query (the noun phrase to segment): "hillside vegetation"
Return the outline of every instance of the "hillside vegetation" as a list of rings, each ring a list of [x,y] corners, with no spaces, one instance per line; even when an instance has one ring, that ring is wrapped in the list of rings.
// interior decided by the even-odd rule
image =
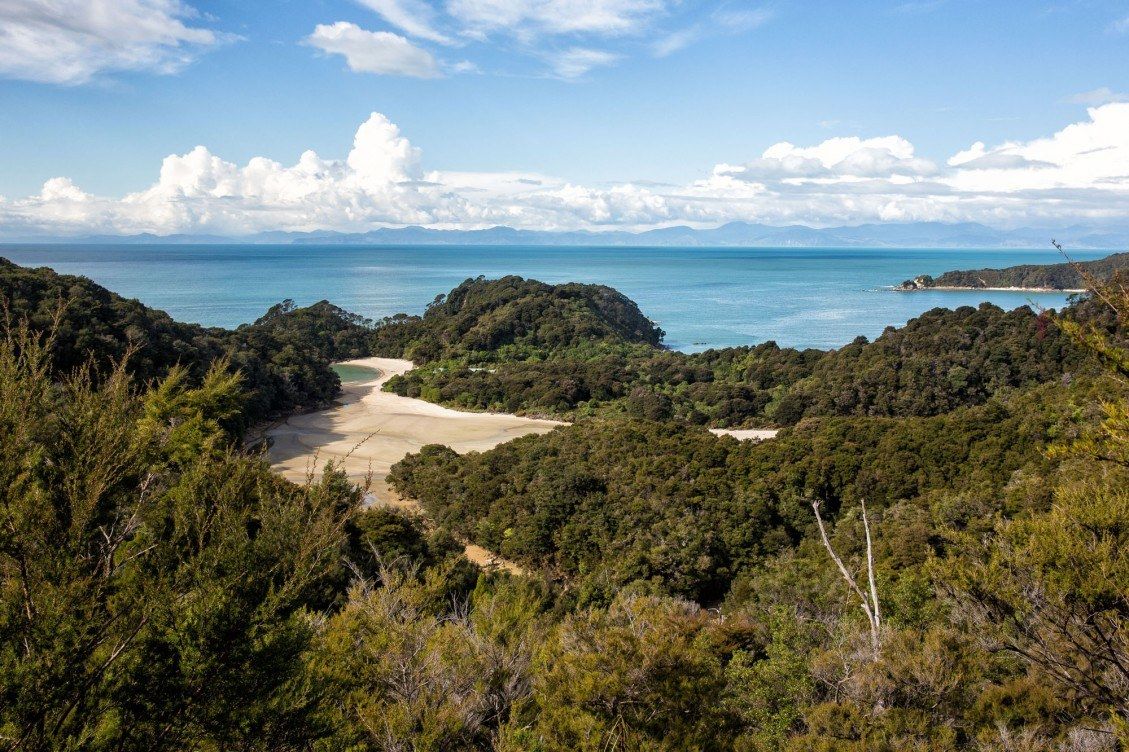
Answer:
[[[420,363],[462,357],[475,357],[542,358],[562,350],[604,344],[641,344],[659,347],[664,333],[642,314],[634,302],[610,287],[573,283],[554,286],[513,276],[488,281],[481,277],[466,281],[446,294],[437,296],[422,317],[402,315],[383,321],[374,338],[375,354],[412,359]]]
[[[436,522],[504,556],[574,584],[582,601],[607,602],[623,587],[690,598],[701,603],[716,603],[731,587],[734,575],[768,555],[780,554],[814,531],[807,499],[818,495],[832,511],[866,498],[877,511],[939,491],[981,499],[999,495],[1015,473],[1040,475],[1049,465],[1037,452],[1042,435],[1067,429],[1069,419],[1058,395],[1045,391],[1011,405],[993,404],[926,419],[813,419],[767,443],[740,442],[670,423],[592,420],[547,435],[524,437],[482,454],[458,455],[445,447],[429,447],[397,464],[390,479],[401,492],[418,499]]]
[[[440,525],[520,562],[560,587],[559,607],[583,614],[591,632],[565,627],[560,638],[607,678],[598,679],[573,666],[569,677],[580,685],[562,695],[579,707],[565,715],[603,743],[621,749],[876,750],[1120,750],[1129,742],[1129,681],[1122,662],[1129,645],[1129,409],[1129,296],[1118,281],[1061,318],[982,308],[932,312],[909,326],[809,363],[791,358],[801,381],[769,368],[764,378],[831,395],[853,386],[852,395],[873,393],[850,362],[864,361],[931,364],[902,385],[933,417],[810,417],[764,444],[739,443],[669,421],[598,418],[462,457],[438,445],[407,457],[390,476],[399,491],[416,496]],[[645,719],[603,703],[631,702],[624,675],[654,677],[644,644],[662,639],[654,661],[680,661],[682,638],[704,647],[697,664],[676,664],[684,674],[678,699],[699,691],[706,708],[682,711],[691,729],[649,726]],[[574,726],[557,726],[558,696],[535,693],[537,708],[553,717],[532,722],[533,737],[550,749],[587,748]],[[722,614],[713,627],[680,637],[693,618],[646,610],[675,598]],[[933,397],[956,388],[952,361],[960,356],[967,384],[997,384],[966,406]],[[858,607],[869,570],[883,622],[871,631]],[[812,502],[834,522],[825,544],[817,527]],[[825,546],[843,557],[853,581],[846,582]],[[639,744],[619,742],[626,726]],[[715,367],[736,362],[711,354]],[[899,394],[897,382],[874,382]]]

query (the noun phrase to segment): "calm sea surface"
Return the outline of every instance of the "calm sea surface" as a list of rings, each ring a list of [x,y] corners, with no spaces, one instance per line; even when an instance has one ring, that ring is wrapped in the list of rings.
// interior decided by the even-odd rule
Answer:
[[[1024,263],[1056,263],[1062,259],[1053,250],[754,249],[535,247],[392,247],[215,245],[199,246],[44,246],[0,245],[0,255],[24,265],[49,266],[61,273],[84,275],[116,292],[165,310],[179,320],[229,327],[254,320],[272,304],[288,297],[303,305],[326,299],[348,310],[375,318],[399,312],[420,313],[429,301],[469,277],[515,274],[552,283],[575,281],[609,284],[626,294],[667,331],[667,344],[685,352],[774,340],[785,346],[833,348],[862,335],[872,338],[936,306],[955,307],[989,301],[1008,309],[1031,303],[1049,308],[1063,305],[1066,295],[1002,292],[893,292],[884,288],[920,274],[938,274],[948,270],[1007,266]],[[1108,255],[1097,251],[1076,253],[1079,261]]]

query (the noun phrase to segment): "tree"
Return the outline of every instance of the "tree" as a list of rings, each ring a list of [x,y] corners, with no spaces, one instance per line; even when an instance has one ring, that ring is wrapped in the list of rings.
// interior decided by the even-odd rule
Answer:
[[[452,561],[421,572],[404,560],[382,566],[377,580],[360,579],[355,583],[345,608],[328,621],[311,656],[312,669],[326,692],[320,716],[332,733],[317,746],[329,752],[344,749],[463,751],[493,749],[514,708],[528,698],[530,690],[530,663],[540,620],[541,596],[521,582],[481,582],[469,600],[446,598]]]
[[[968,561],[958,561],[941,574],[941,581],[955,604],[957,617],[990,649],[1006,651],[1019,657],[1037,676],[1053,684],[1070,699],[1077,719],[1095,718],[1108,724],[1104,732],[1117,735],[1122,744],[1129,744],[1129,493],[1128,453],[1129,441],[1129,351],[1123,338],[1129,326],[1129,290],[1118,276],[1103,283],[1090,278],[1092,293],[1117,319],[1116,334],[1092,325],[1065,322],[1067,332],[1105,363],[1108,389],[1102,405],[1105,416],[1098,431],[1067,447],[1059,447],[1056,454],[1073,458],[1069,470],[1056,489],[1053,507],[1048,511],[998,525],[995,536],[983,544],[966,541],[974,556]]]
[[[309,717],[315,700],[303,680],[303,658],[316,626],[308,611],[329,604],[344,542],[344,524],[360,498],[331,470],[319,481],[299,488],[273,475],[263,459],[234,452],[221,425],[239,400],[238,379],[214,370],[199,388],[188,387],[179,370],[145,397],[136,395],[124,361],[98,375],[90,365],[56,381],[50,363],[52,339],[38,337],[25,326],[0,339],[0,750],[301,749],[320,733]]]
[[[529,736],[547,751],[648,750],[719,750],[731,748],[734,730],[731,713],[720,701],[725,685],[724,667],[719,655],[722,632],[696,605],[675,599],[623,594],[606,610],[592,610],[566,619],[539,654],[534,673],[534,698],[538,711]]]
[[[811,504],[814,512],[823,545],[852,592],[857,596],[859,603],[867,618],[870,631],[872,650],[876,661],[879,657],[881,644],[882,626],[881,614],[875,575],[873,548],[869,523],[865,502],[860,503],[866,543],[866,559],[868,590],[864,591],[857,583],[854,577],[836,553],[828,537],[820,511],[821,501],[812,499]]]

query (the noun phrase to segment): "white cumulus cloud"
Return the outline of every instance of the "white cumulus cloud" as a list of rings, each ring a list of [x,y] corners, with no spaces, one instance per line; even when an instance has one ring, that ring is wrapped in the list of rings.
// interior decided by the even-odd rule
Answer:
[[[71,179],[64,177],[56,177],[45,181],[38,198],[44,202],[83,202],[93,198],[75,185]]]
[[[912,143],[900,136],[832,138],[806,147],[782,140],[750,160],[716,165],[699,179],[683,186],[626,182],[593,187],[534,172],[453,172],[423,168],[421,154],[386,116],[374,112],[357,130],[345,158],[331,159],[306,150],[290,167],[261,156],[238,166],[202,146],[164,158],[154,184],[118,199],[90,195],[65,177],[53,177],[32,197],[0,201],[0,226],[7,237],[95,233],[202,232],[239,235],[264,230],[360,230],[414,224],[443,228],[476,228],[500,224],[533,229],[640,229],[677,224],[711,226],[732,220],[819,225],[914,221],[978,221],[997,226],[1068,224],[1089,219],[1124,219],[1129,199],[1129,103],[1113,103],[1089,109],[1086,118],[1043,138],[990,145],[979,141],[937,163],[919,156]]]
[[[1072,124],[1050,136],[1026,142],[1008,142],[989,149],[979,142],[948,160],[958,170],[947,178],[947,183],[958,190],[1012,192],[1033,190],[1050,191],[1065,189],[1100,190],[1123,190],[1129,187],[1129,103],[1113,103],[1088,109],[1089,120]]]
[[[401,75],[422,78],[432,78],[440,75],[439,66],[430,52],[414,44],[406,38],[390,32],[367,30],[348,22],[341,21],[333,24],[320,24],[305,42],[329,54],[341,54],[351,71],[390,75]]]
[[[67,85],[85,84],[101,74],[125,71],[175,72],[192,62],[201,51],[231,37],[199,25],[197,12],[178,0],[0,0],[0,77]]]
[[[860,178],[928,175],[937,169],[929,160],[916,157],[913,145],[905,139],[897,136],[875,138],[843,137],[833,138],[811,147],[799,147],[787,142],[780,142],[766,149],[760,157],[743,165],[724,167],[727,174],[747,180],[821,178]]]
[[[353,148],[349,154],[346,162],[355,177],[364,185],[378,186],[418,178],[420,153],[399,131],[398,127],[381,114],[373,113],[367,121],[359,127],[354,137]]]

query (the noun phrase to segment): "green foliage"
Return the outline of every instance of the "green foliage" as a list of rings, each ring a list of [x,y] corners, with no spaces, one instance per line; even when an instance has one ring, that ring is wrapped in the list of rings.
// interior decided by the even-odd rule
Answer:
[[[478,318],[454,327],[434,306],[425,317],[380,327],[376,340],[410,332],[412,344],[378,345],[396,355],[423,347],[425,365],[389,383],[397,394],[428,399],[464,409],[549,414],[574,418],[594,414],[606,417],[630,416],[729,427],[795,424],[806,416],[924,417],[1005,397],[1012,392],[1067,379],[1092,370],[1089,353],[1055,323],[1084,325],[1108,333],[1114,325],[1093,301],[1083,299],[1060,318],[1021,307],[1007,313],[994,305],[931,310],[901,328],[889,328],[874,343],[861,338],[839,350],[829,351],[782,349],[774,343],[688,355],[661,350],[647,339],[617,339],[608,334],[582,345],[570,337],[548,338],[534,330],[520,347],[507,338],[482,340],[471,335]],[[504,306],[492,314],[516,315]],[[514,328],[521,323],[505,319]]]
[[[1129,292],[1120,278],[1095,286],[1095,296],[1116,315],[1123,328],[1114,335],[1093,326],[1067,325],[1067,333],[1098,353],[1108,372],[1101,429],[1057,453],[1078,458],[1070,465],[1073,472],[1058,484],[1052,508],[1026,518],[999,523],[993,537],[984,542],[968,541],[969,557],[952,562],[942,576],[961,620],[1000,650],[1012,652],[1028,665],[1034,676],[1055,686],[1076,715],[1103,718],[1123,745],[1129,742],[1129,565],[1129,478],[1127,474],[1125,416],[1129,402],[1129,351],[1123,334],[1129,319]]]
[[[567,414],[582,404],[611,402],[626,395],[631,386],[632,376],[626,370],[625,347],[601,346],[558,353],[548,360],[497,361],[502,353],[489,353],[490,361],[442,360],[428,363],[390,381],[388,388],[399,395],[425,399],[468,410],[498,410],[522,413]]]
[[[467,606],[455,610],[434,596],[446,589],[446,571],[434,568],[417,577],[413,570],[384,567],[380,573],[380,587],[363,580],[353,587],[346,607],[328,621],[311,656],[313,672],[328,690],[320,718],[331,733],[317,744],[317,749],[453,750],[490,749],[517,706],[530,696],[529,671],[534,642],[538,639],[542,600],[537,592],[519,582],[480,583]]]
[[[830,353],[757,346],[687,356],[658,349],[660,334],[629,301],[604,287],[470,280],[419,318],[399,317],[376,328],[325,303],[301,310],[285,302],[234,333],[183,325],[77,278],[0,265],[5,296],[28,323],[0,340],[0,750],[557,750],[1116,751],[1129,743],[1125,656],[1129,649],[1129,504],[1126,450],[1125,287],[1114,279],[1061,317],[983,307],[931,312],[902,328]],[[303,488],[290,484],[230,443],[249,417],[331,396],[336,382],[323,377],[329,360],[365,353],[373,347],[427,362],[394,387],[467,407],[573,412],[584,421],[464,457],[437,444],[407,457],[391,471],[397,489],[422,501],[427,517],[361,506],[361,491],[332,469]],[[867,501],[884,628],[876,655],[862,614],[816,534],[808,498],[822,498],[831,544],[853,572],[865,566],[865,541],[858,501]],[[530,577],[477,571],[459,554],[468,539],[523,564]],[[758,445],[711,435],[699,425],[769,422],[795,425]]]
[[[299,749],[317,732],[308,719],[312,701],[302,682],[302,657],[315,628],[307,609],[326,603],[344,543],[344,522],[358,497],[352,492],[342,498],[332,478],[308,488],[298,488],[272,475],[262,460],[236,455],[225,447],[221,425],[237,403],[237,380],[215,370],[200,389],[187,388],[179,371],[143,400],[134,394],[124,365],[95,377],[87,367],[58,382],[51,378],[50,358],[55,346],[24,329],[0,342],[0,738],[8,749]]]
[[[580,601],[606,602],[615,589],[632,582],[706,602],[724,595],[736,573],[761,557],[787,549],[813,528],[805,496],[823,497],[834,511],[844,502],[865,497],[877,508],[942,489],[988,498],[1001,494],[1007,480],[1020,468],[1040,469],[1049,463],[1038,451],[1045,432],[1064,419],[1047,393],[1036,399],[1017,401],[1012,407],[994,404],[927,419],[826,419],[807,422],[767,443],[752,444],[673,424],[638,421],[587,421],[543,435],[523,437],[485,453],[460,456],[443,447],[428,447],[395,465],[389,477],[399,491],[420,501],[433,520],[501,555],[576,583]]]
[[[514,276],[508,276],[497,280],[469,279],[445,295],[438,296],[422,317],[397,316],[381,322],[374,335],[375,351],[380,354],[408,358],[421,362],[456,358],[508,349],[521,353],[520,360],[544,356],[557,350],[586,345],[595,342],[660,344],[663,332],[642,314],[635,303],[607,286],[572,283],[554,286]]]
[[[1049,383],[1082,369],[1086,354],[1041,315],[1023,307],[1007,313],[988,303],[977,308],[933,309],[900,329],[888,329],[875,343],[855,342],[820,362],[806,381],[796,384],[788,393],[805,404],[803,415],[862,415],[895,416],[932,415],[947,412],[961,406],[979,404],[1013,390]]]
[[[1112,710],[1129,720],[1129,669],[1123,662],[1129,648],[1129,491],[1129,479],[1120,474],[1106,482],[1093,482],[1063,487],[1056,496],[1056,504],[1046,513],[1004,524],[976,558],[958,563],[945,576],[959,605],[959,613],[982,638],[1029,661],[1046,680],[1055,683],[1078,711],[1099,715]]]
[[[439,533],[428,533],[420,517],[382,507],[373,507],[356,514],[350,522],[351,560],[361,568],[364,577],[376,578],[381,564],[390,565],[397,561],[406,562],[422,569],[433,567],[461,549],[453,540]]]
[[[372,321],[344,310],[324,300],[307,307],[297,307],[292,300],[285,300],[273,306],[261,317],[252,324],[240,326],[238,331],[266,333],[300,351],[313,352],[329,362],[362,357],[369,354]]]
[[[537,707],[529,736],[536,740],[537,748],[549,751],[652,750],[730,750],[734,727],[720,699],[726,685],[722,656],[725,632],[692,604],[676,600],[626,595],[616,599],[607,610],[589,611],[567,618],[540,651],[534,669],[533,699]]]
[[[198,388],[190,388],[187,369],[176,365],[142,400],[142,414],[137,423],[138,439],[146,445],[161,447],[154,460],[184,467],[199,459],[217,457],[226,447],[228,435],[234,433],[233,425],[240,416],[243,405],[240,375],[229,371],[227,363],[221,360],[212,364]]]
[[[766,626],[769,631],[769,640],[762,655],[749,651],[737,652],[727,667],[728,690],[726,702],[731,710],[737,714],[743,726],[748,729],[737,748],[752,750],[767,750],[780,749],[791,735],[803,728],[804,709],[814,695],[814,681],[809,663],[810,651],[820,643],[811,632],[810,625],[798,620],[793,612],[778,608],[771,614]]]

